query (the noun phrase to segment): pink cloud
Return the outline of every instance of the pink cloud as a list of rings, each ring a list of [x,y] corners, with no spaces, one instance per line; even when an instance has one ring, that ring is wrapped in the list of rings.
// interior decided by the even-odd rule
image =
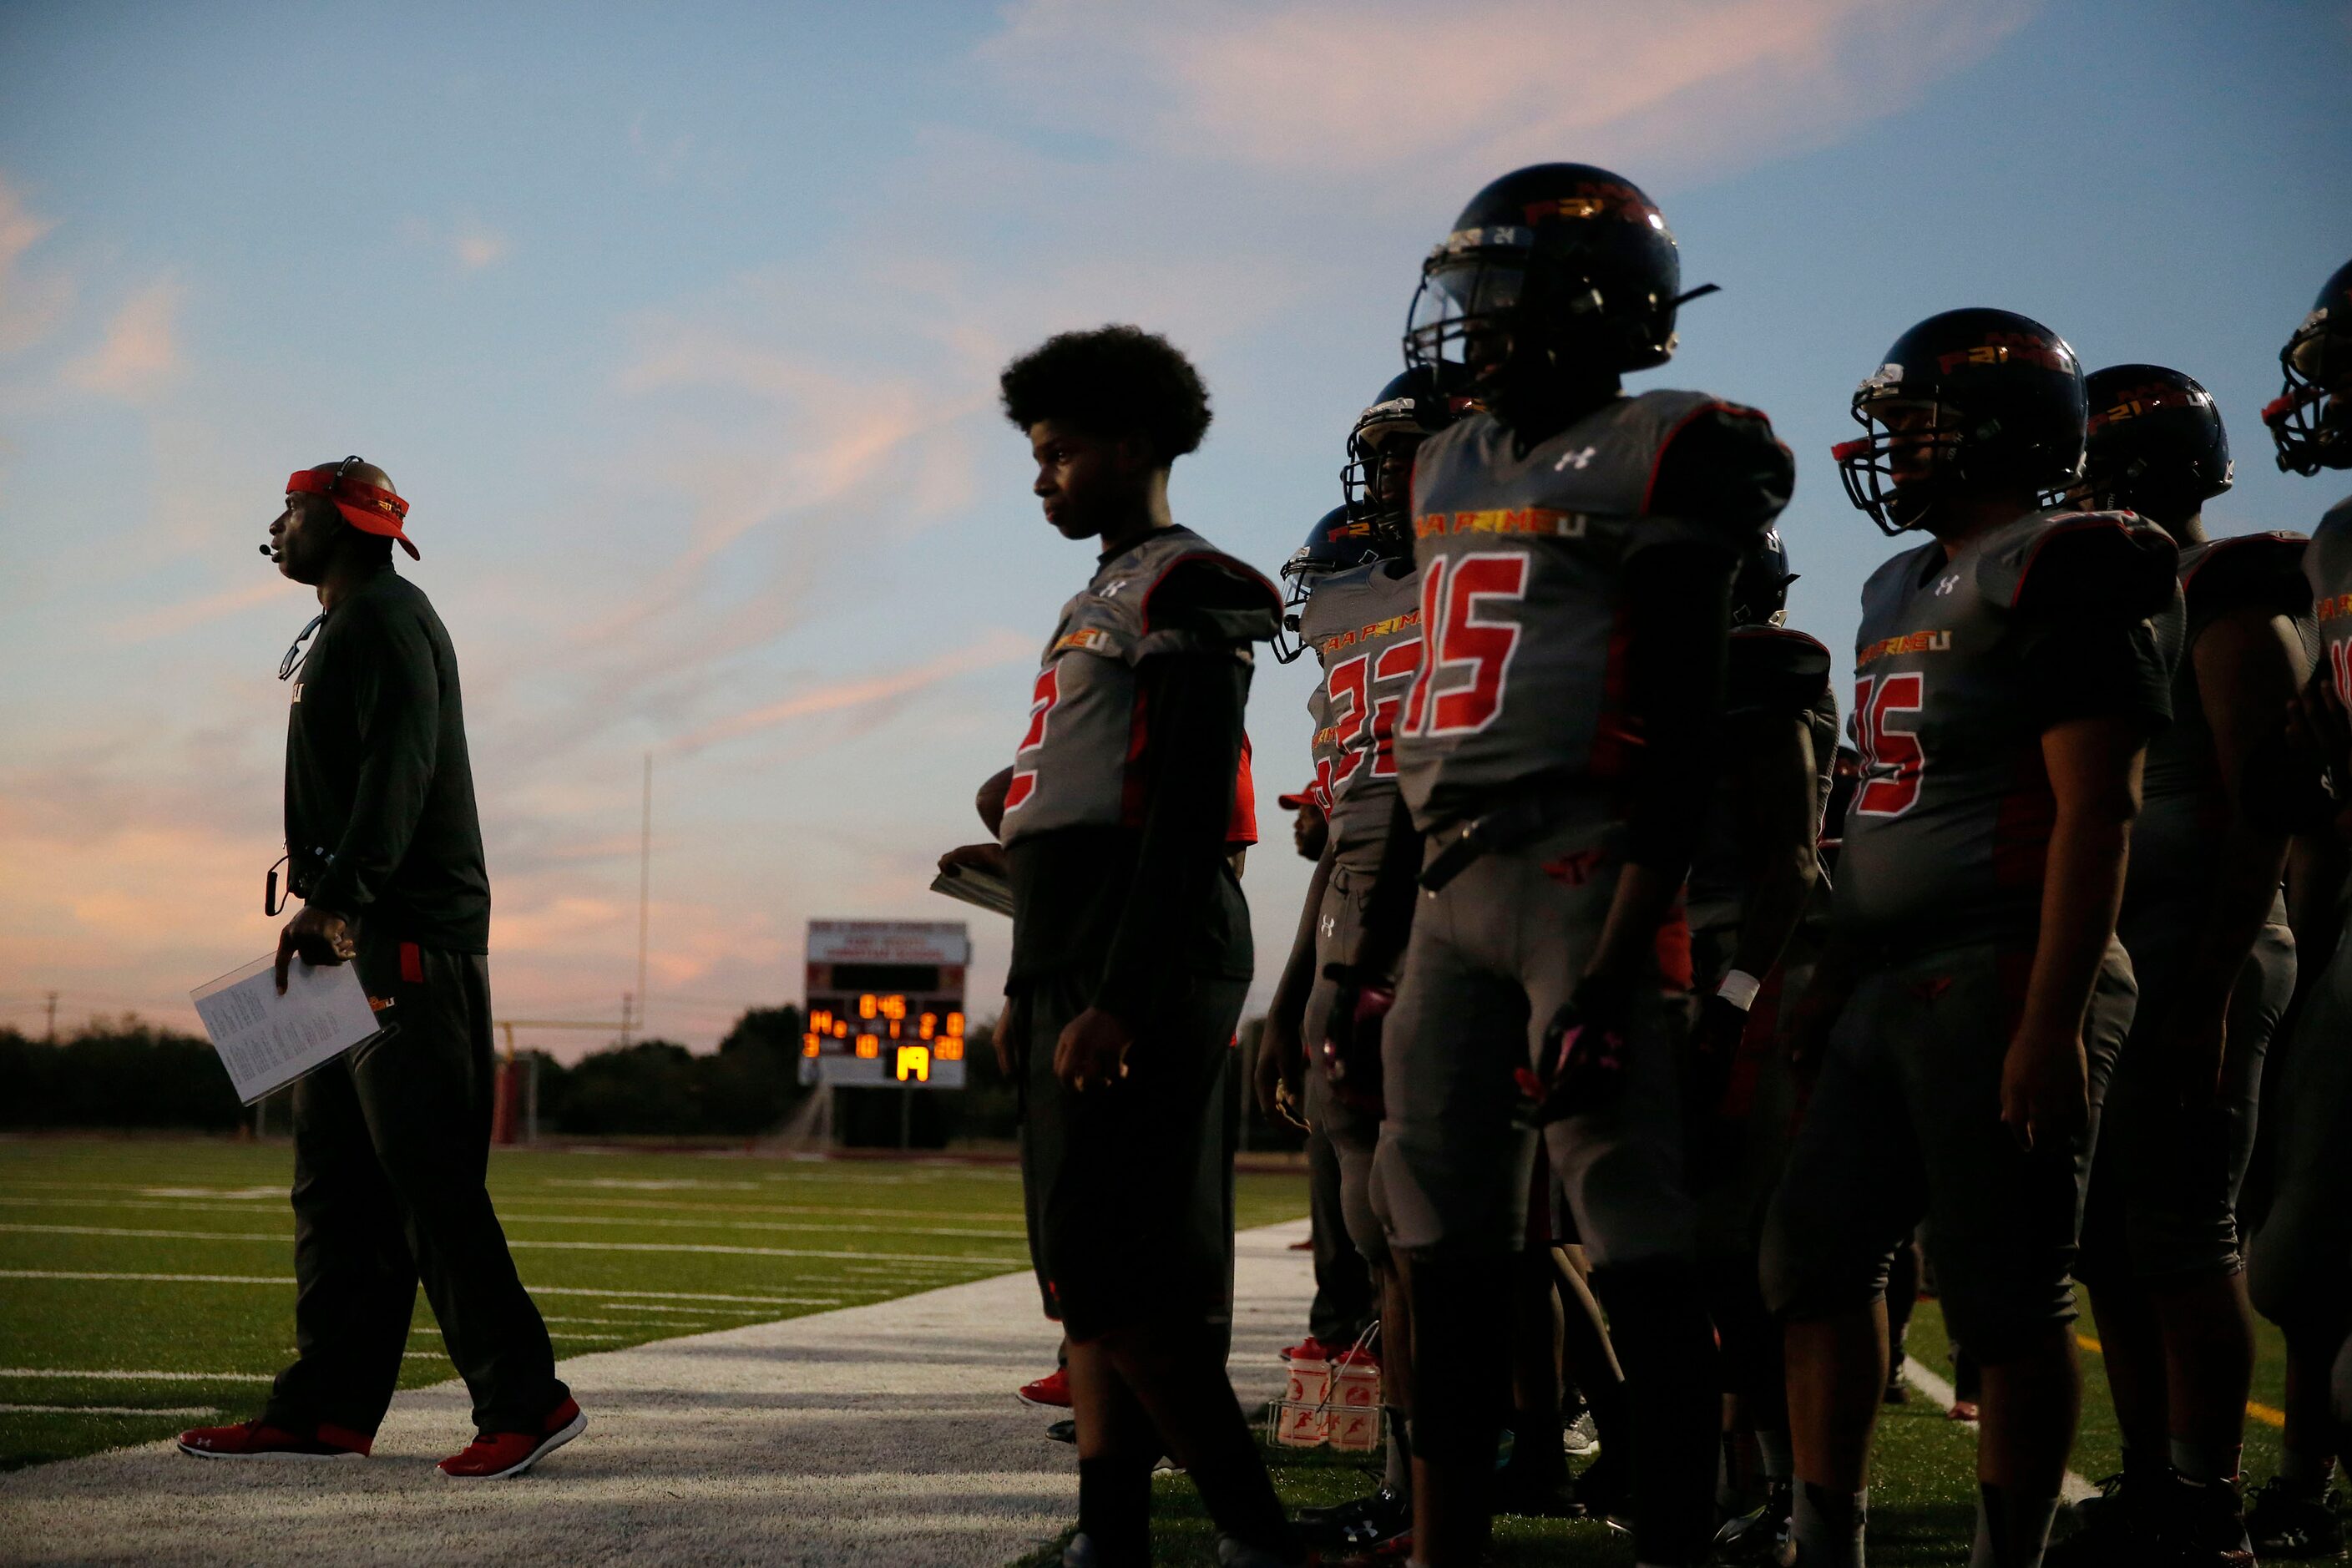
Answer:
[[[678,749],[691,752],[713,743],[796,719],[892,701],[982,669],[1035,656],[1035,641],[1002,629],[991,632],[971,644],[926,662],[887,674],[823,685],[710,723],[677,741]]]
[[[66,380],[76,387],[136,403],[143,400],[181,369],[175,319],[183,292],[175,283],[166,279],[139,290],[118,310],[98,347],[66,366]]]
[[[36,271],[22,265],[24,256],[56,228],[54,222],[34,214],[19,193],[5,178],[0,176],[0,354],[18,351],[43,338],[61,321],[71,305],[75,291],[70,278],[58,271]]]
[[[135,644],[174,636],[195,626],[265,604],[282,604],[288,597],[286,582],[273,574],[269,579],[195,599],[129,615],[108,624],[106,633],[116,643]]]

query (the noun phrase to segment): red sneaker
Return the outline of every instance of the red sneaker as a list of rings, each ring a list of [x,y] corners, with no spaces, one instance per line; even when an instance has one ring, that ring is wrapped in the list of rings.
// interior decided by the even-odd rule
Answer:
[[[499,1479],[523,1473],[550,1453],[584,1432],[587,1422],[575,1400],[568,1398],[547,1417],[541,1433],[481,1433],[460,1453],[440,1461],[437,1468],[446,1475],[459,1479]]]
[[[254,1420],[236,1425],[190,1429],[180,1434],[177,1446],[184,1454],[207,1459],[268,1459],[329,1460],[367,1458],[372,1448],[372,1436],[330,1425],[320,1426],[310,1436]]]
[[[1072,1404],[1066,1368],[1057,1367],[1053,1373],[1021,1386],[1016,1394],[1024,1403],[1032,1405],[1068,1408]]]

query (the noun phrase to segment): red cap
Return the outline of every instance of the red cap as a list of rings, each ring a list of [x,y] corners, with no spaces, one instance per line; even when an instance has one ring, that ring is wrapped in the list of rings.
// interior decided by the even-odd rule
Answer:
[[[362,531],[395,539],[414,559],[422,559],[417,549],[403,531],[403,522],[409,510],[409,503],[391,491],[375,488],[346,476],[338,481],[331,474],[306,468],[291,474],[286,487],[287,493],[314,493],[327,496],[348,522]]]
[[[1285,810],[1294,810],[1311,805],[1319,810],[1324,809],[1320,801],[1314,792],[1314,786],[1310,784],[1297,793],[1283,795],[1277,797],[1277,805]]]

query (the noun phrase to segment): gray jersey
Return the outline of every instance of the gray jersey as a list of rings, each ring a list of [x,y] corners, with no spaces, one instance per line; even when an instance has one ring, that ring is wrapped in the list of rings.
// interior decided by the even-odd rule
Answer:
[[[2210,889],[2232,810],[2190,655],[2203,627],[2217,616],[2248,606],[2288,616],[2307,630],[2312,594],[2301,573],[2308,540],[2297,533],[2263,533],[2215,540],[2180,549],[2178,574],[2183,590],[2181,652],[2173,682],[2173,721],[2149,743],[2144,769],[2142,806],[2133,826],[2125,908],[2129,912],[2159,901],[2200,898]]]
[[[1328,814],[1332,851],[1343,863],[1376,868],[1398,791],[1392,741],[1396,721],[1417,671],[1422,647],[1418,580],[1410,562],[1373,563],[1328,576],[1314,588],[1299,616],[1299,638],[1315,650],[1325,675],[1307,702],[1314,729],[1315,781],[1310,790]]]
[[[1613,787],[1628,761],[1621,599],[1625,563],[1646,548],[1703,541],[1737,555],[1757,542],[1787,499],[1790,462],[1762,416],[1696,392],[1661,391],[1619,398],[1519,455],[1511,430],[1488,414],[1473,415],[1427,440],[1417,454],[1412,488],[1424,650],[1395,743],[1402,788],[1418,826],[1428,831],[1472,813],[1496,791],[1540,774],[1566,793],[1564,822],[1597,830],[1617,814]]]
[[[1250,664],[1250,642],[1270,637],[1279,613],[1280,595],[1259,574],[1183,527],[1158,529],[1133,547],[1101,563],[1085,588],[1066,604],[1046,647],[1033,693],[1028,728],[1016,752],[1000,837],[1008,846],[1025,837],[1071,826],[1139,826],[1149,747],[1149,718],[1141,704],[1136,667],[1152,655],[1205,651]],[[1203,564],[1264,593],[1265,610],[1205,612],[1207,621],[1230,623],[1224,635],[1197,614],[1179,626],[1153,623],[1151,596],[1174,569]],[[1237,790],[1236,810],[1244,809],[1246,787]]]
[[[1725,709],[1730,735],[1747,720],[1801,720],[1811,730],[1817,772],[1815,805],[1826,806],[1838,740],[1838,710],[1830,679],[1832,658],[1824,645],[1799,630],[1766,626],[1735,626],[1728,640]],[[1686,884],[1685,903],[1688,922],[1695,931],[1738,926],[1744,915],[1753,858],[1751,847],[1743,842],[1737,792],[1742,788],[1737,770],[1726,766],[1720,773],[1716,798],[1700,830]]]
[[[2178,598],[2171,539],[2131,514],[2040,510],[1977,536],[1948,560],[1943,543],[1932,540],[1884,563],[1863,589],[1852,729],[1863,773],[1846,818],[1834,900],[1840,927],[1866,942],[1903,950],[2034,940],[2054,803],[2042,760],[2041,737],[2059,694],[2042,689],[2053,672],[2030,661],[2039,640],[2071,637],[2095,656],[2135,659],[2160,700],[2166,672],[2147,617],[2164,615]]]
[[[2352,497],[2330,509],[2315,531],[2304,558],[2304,573],[2311,590],[2312,606],[2329,673],[2337,691],[2352,701]]]

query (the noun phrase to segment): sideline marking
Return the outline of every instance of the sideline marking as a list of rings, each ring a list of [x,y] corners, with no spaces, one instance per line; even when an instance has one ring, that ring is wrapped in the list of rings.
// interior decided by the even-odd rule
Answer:
[[[1957,1396],[1952,1384],[1914,1358],[1906,1356],[1902,1372],[1906,1382],[1948,1412]],[[2098,1488],[2070,1468],[2062,1480],[2062,1501],[2071,1504],[2099,1495]]]
[[[1025,1259],[1010,1257],[763,1247],[714,1244],[535,1240],[509,1238],[509,1249],[660,1252],[837,1259],[866,1264],[920,1268],[973,1266],[1015,1268]],[[221,1233],[113,1227],[0,1223],[0,1232],[24,1234],[60,1234],[127,1238],[259,1242],[284,1246],[289,1239],[288,1234]]]
[[[217,1408],[210,1406],[152,1407],[112,1405],[79,1405],[0,1403],[0,1414],[66,1414],[170,1417],[180,1418],[206,1416],[218,1414]]]
[[[2284,1430],[2285,1416],[2284,1411],[2256,1401],[2249,1400],[2246,1405],[2246,1413],[2250,1417],[2265,1425]],[[2074,1338],[2081,1348],[2104,1358],[2103,1345],[2092,1335],[2077,1332]]]
[[[626,1299],[739,1303],[760,1306],[781,1305],[839,1305],[842,1298],[806,1296],[761,1296],[684,1291],[635,1290],[619,1288],[557,1287],[525,1283],[530,1294],[587,1296],[615,1303]],[[290,1286],[299,1283],[293,1277],[277,1277],[146,1272],[0,1269],[0,1279],[94,1280],[125,1280],[145,1282],[190,1282]],[[701,1311],[706,1308],[646,1307],[638,1310],[651,1311]]]
[[[843,1233],[872,1234],[878,1227],[856,1223],[824,1224],[782,1220],[711,1219],[564,1214],[544,1215],[524,1212],[525,1205],[501,1205],[502,1217],[510,1224],[631,1226],[653,1228],[715,1228],[724,1230],[767,1230],[824,1234]],[[129,1199],[15,1196],[0,1195],[0,1206],[149,1210],[173,1214],[207,1213],[255,1215],[250,1205],[192,1201],[166,1202]],[[889,1226],[881,1234],[1020,1241],[1026,1234],[1019,1228],[936,1226]]]

